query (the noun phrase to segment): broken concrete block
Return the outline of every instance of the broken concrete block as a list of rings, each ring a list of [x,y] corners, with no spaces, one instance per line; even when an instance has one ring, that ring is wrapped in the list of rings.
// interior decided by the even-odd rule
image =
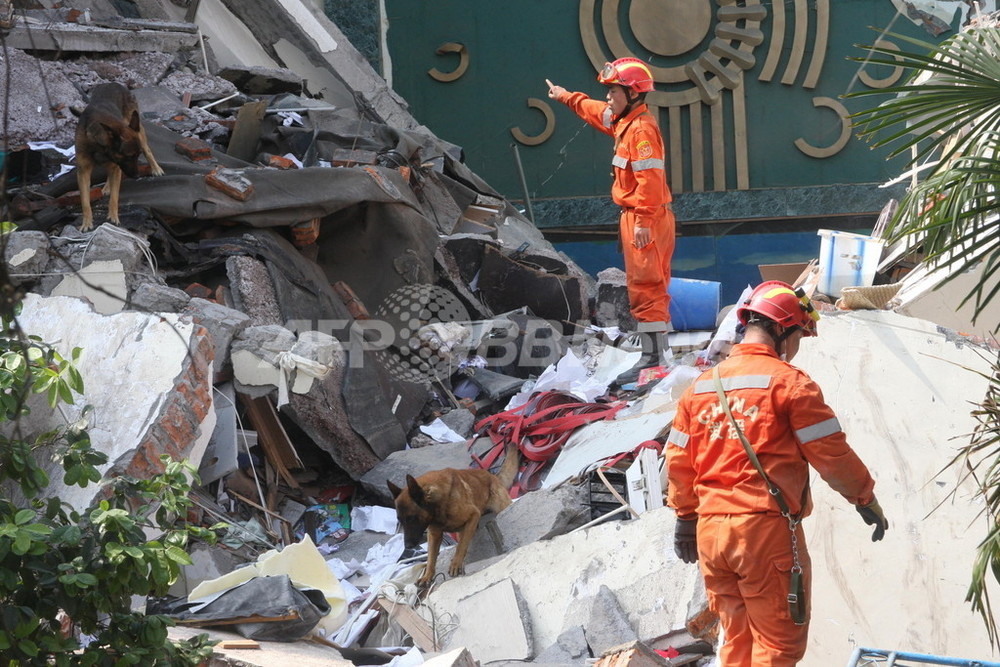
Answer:
[[[297,73],[289,69],[269,68],[257,66],[244,67],[236,64],[232,64],[222,68],[217,72],[218,76],[231,82],[241,91],[249,95],[277,95],[283,93],[301,94],[303,88],[303,80]]]
[[[100,312],[107,314],[123,310],[126,296],[144,282],[158,281],[147,259],[148,243],[143,236],[114,225],[103,224],[95,229],[86,243],[79,242],[83,237],[75,227],[64,228],[62,237],[53,239],[53,245],[61,251],[61,256],[52,255],[45,271],[48,275],[40,281],[38,291],[43,294],[81,296],[98,306]],[[82,273],[86,276],[86,283],[70,277],[64,278],[58,274]],[[56,285],[68,281],[61,289],[56,289]]]
[[[460,601],[457,608],[458,626],[446,641],[446,648],[465,647],[483,664],[500,660],[529,660],[533,655],[533,642],[530,631],[530,614],[511,579],[503,579],[484,589],[467,596]]]
[[[297,340],[293,333],[283,327],[275,325],[266,325],[246,328],[238,332],[232,347],[232,360],[235,379],[240,387],[257,387],[268,386],[268,392],[276,386],[279,390],[279,402],[286,400],[288,391],[298,394],[306,394],[312,390],[314,379],[326,377],[333,367],[343,368],[346,362],[346,354],[341,343],[328,334],[305,330]],[[263,394],[252,390],[243,392],[258,396]]]
[[[613,591],[605,585],[602,585],[592,600],[589,616],[585,632],[588,643],[595,655],[602,655],[609,649],[638,639],[635,630]]]
[[[253,183],[239,171],[231,169],[218,168],[205,175],[205,181],[208,186],[223,193],[232,198],[244,202],[252,196],[254,188]]]
[[[203,72],[196,73],[176,70],[163,79],[160,85],[180,96],[190,94],[192,102],[207,100],[214,101],[231,95],[237,92],[236,87],[229,81],[220,77],[209,75]]]
[[[634,331],[636,327],[636,322],[630,310],[625,271],[612,267],[600,271],[597,275],[596,301],[594,318],[597,325],[601,327],[608,327],[617,326],[624,331]]]
[[[534,663],[567,664],[581,664],[590,657],[589,646],[582,626],[576,625],[561,633],[555,643],[539,653],[533,660]]]
[[[255,326],[264,325],[277,325],[283,322],[275,293],[275,288],[264,262],[254,257],[244,256],[233,256],[226,259],[226,271],[229,278],[236,307],[250,316]]]
[[[237,310],[200,298],[192,298],[183,312],[191,315],[197,323],[202,324],[210,333],[216,352],[214,364],[217,373],[229,362],[229,348],[234,337],[250,325],[250,317]]]
[[[80,299],[92,305],[96,312],[107,315],[121,312],[124,308],[128,291],[126,272],[120,260],[101,260],[91,262],[77,271],[68,273],[60,278],[56,278],[57,282],[48,290],[41,288],[40,292],[52,297],[66,296]],[[43,285],[50,282],[51,275],[43,281]]]
[[[608,649],[596,663],[594,667],[669,667],[673,664],[642,642],[633,641],[628,643]]]
[[[449,411],[441,415],[441,419],[447,426],[460,435],[467,438],[472,434],[476,418],[471,411],[463,408],[458,408]]]
[[[4,256],[8,270],[8,275],[15,286],[30,282],[34,282],[44,270],[49,260],[48,252],[50,245],[49,237],[47,233],[39,231],[13,231],[5,237]]]
[[[386,480],[391,480],[397,484],[402,484],[407,474],[417,477],[427,472],[448,468],[466,469],[473,462],[464,442],[457,443],[442,443],[427,447],[394,452],[361,477],[360,481],[365,489],[385,505],[392,505],[393,500],[386,485]]]
[[[496,516],[496,529],[501,542],[498,548],[488,531],[477,531],[467,557],[469,563],[512,551],[519,547],[566,533],[588,521],[590,508],[586,504],[586,488],[571,484],[565,484],[553,490],[540,490],[525,494]]]
[[[686,623],[686,629],[693,638],[703,640],[713,645],[718,644],[719,634],[721,629],[719,616],[717,612],[713,611],[710,607],[706,591],[703,586],[695,589],[695,593],[689,602],[688,609],[688,619]]]
[[[182,290],[154,282],[145,282],[138,286],[130,300],[130,304],[133,309],[145,312],[168,312],[175,313],[183,311],[191,300],[191,296]]]
[[[26,334],[39,335],[68,359],[76,346],[84,350],[76,367],[87,382],[85,392],[77,401],[51,410],[40,394],[30,401],[31,415],[15,424],[29,441],[39,434],[85,418],[91,425],[89,433],[95,449],[108,454],[108,463],[98,467],[106,475],[123,474],[142,479],[164,470],[160,455],[167,454],[174,460],[188,459],[198,468],[216,421],[212,405],[212,346],[203,329],[177,315],[128,312],[106,316],[96,313],[79,299],[26,295],[19,321]],[[61,487],[62,469],[53,461],[47,472],[54,483],[51,492],[80,511],[87,507],[102,491],[101,485]],[[95,406],[93,416],[84,416],[83,409]],[[48,452],[39,450],[39,460],[49,460]]]
[[[295,335],[287,329],[278,325],[264,325],[262,326],[250,326],[244,329],[233,339],[231,347],[231,359],[238,390],[256,397],[267,394],[277,386],[280,373],[278,354],[291,350],[296,341]],[[252,387],[265,387],[264,391],[254,391]]]

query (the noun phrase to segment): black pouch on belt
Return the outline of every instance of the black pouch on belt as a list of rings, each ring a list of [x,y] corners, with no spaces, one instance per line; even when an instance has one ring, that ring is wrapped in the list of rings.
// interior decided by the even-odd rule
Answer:
[[[806,601],[805,596],[804,583],[801,571],[792,571],[790,581],[790,585],[788,597],[789,610],[791,618],[796,625],[804,625],[806,621]]]

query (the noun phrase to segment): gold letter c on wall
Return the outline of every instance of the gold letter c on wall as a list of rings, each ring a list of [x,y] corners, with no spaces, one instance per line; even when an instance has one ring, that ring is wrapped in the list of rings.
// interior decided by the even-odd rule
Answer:
[[[463,76],[469,65],[469,56],[468,51],[465,45],[459,43],[449,42],[442,45],[436,49],[436,54],[443,55],[449,53],[459,53],[459,64],[452,72],[443,72],[435,68],[428,70],[428,74],[437,81],[444,82],[451,82],[456,80]]]
[[[817,147],[813,146],[800,137],[794,141],[794,145],[802,152],[808,156],[821,159],[830,157],[841,151],[846,145],[850,137],[851,127],[846,107],[837,100],[826,97],[813,97],[813,107],[825,107],[835,111],[841,123],[840,135],[834,143],[826,147]]]
[[[529,107],[538,109],[544,114],[546,122],[544,129],[539,135],[532,136],[526,134],[518,127],[511,128],[511,133],[517,141],[525,145],[531,146],[538,145],[548,140],[554,132],[555,126],[555,120],[554,113],[548,103],[540,99],[531,97],[526,101]]]

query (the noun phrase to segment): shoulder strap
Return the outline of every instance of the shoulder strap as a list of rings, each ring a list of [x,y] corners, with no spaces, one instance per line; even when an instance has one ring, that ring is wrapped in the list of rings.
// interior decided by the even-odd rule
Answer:
[[[750,460],[764,480],[769,492],[775,499],[782,514],[790,519],[793,517],[780,489],[772,483],[767,475],[747,438],[733,416],[723,387],[718,366],[714,366],[713,371],[713,381],[722,407],[739,437]]]

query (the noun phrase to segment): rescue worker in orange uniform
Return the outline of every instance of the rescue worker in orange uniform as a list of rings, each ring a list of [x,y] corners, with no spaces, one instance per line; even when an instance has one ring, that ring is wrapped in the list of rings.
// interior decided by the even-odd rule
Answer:
[[[605,65],[597,80],[608,87],[606,102],[589,98],[585,93],[568,91],[546,79],[549,97],[565,104],[589,125],[614,138],[612,199],[621,209],[619,228],[631,312],[638,324],[643,354],[635,370],[660,364],[668,348],[666,333],[671,330],[668,289],[671,272],[671,260],[675,245],[675,219],[671,207],[672,195],[666,180],[664,144],[657,121],[644,101],[645,94],[655,89],[653,77],[648,65],[636,58],[621,58]]]
[[[825,403],[819,386],[804,372],[787,363],[796,355],[802,336],[816,336],[818,315],[807,298],[779,280],[761,283],[736,312],[746,334],[727,359],[717,365],[731,414],[751,445],[763,469],[786,503],[790,515],[784,516],[757,468],[753,464],[720,401],[711,370],[701,375],[680,398],[665,452],[668,469],[668,504],[677,514],[674,543],[676,555],[687,563],[699,562],[711,608],[719,614],[725,641],[718,655],[723,667],[784,667],[798,664],[807,647],[811,572],[810,560],[800,521],[813,508],[808,492],[809,465],[816,469],[824,481],[855,507],[866,524],[874,526],[872,541],[881,540],[889,525],[873,491],[875,483],[867,468],[850,446],[832,409]],[[791,588],[791,570],[799,566],[805,610],[799,624],[793,620],[787,599]]]

